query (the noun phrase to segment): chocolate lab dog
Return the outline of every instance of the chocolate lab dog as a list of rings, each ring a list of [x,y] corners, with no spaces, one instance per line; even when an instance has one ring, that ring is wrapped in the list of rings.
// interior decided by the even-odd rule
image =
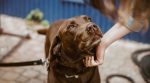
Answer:
[[[53,23],[47,31],[46,30],[39,30],[39,34],[40,33],[44,34],[45,32],[46,31],[46,39],[45,48],[46,58],[48,58],[50,63],[48,70],[48,83],[100,83],[100,77],[98,69],[98,67],[85,67],[83,61],[86,55],[87,56],[92,55],[90,56],[95,56],[95,49],[98,44],[99,44],[102,37],[102,32],[101,32],[99,27],[91,21],[91,19],[87,16],[83,15],[81,16],[77,16],[69,19],[57,21]]]

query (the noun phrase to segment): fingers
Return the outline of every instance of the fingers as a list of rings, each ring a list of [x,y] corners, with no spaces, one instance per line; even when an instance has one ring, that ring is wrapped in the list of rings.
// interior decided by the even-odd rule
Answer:
[[[103,64],[103,57],[100,58],[102,59],[96,60],[95,61],[94,56],[86,56],[84,60],[83,61],[83,62],[86,67],[90,67],[97,66]]]
[[[91,57],[89,56],[87,56],[85,60],[86,60],[86,65],[87,67],[91,65]]]
[[[89,67],[94,66],[94,56],[86,56],[84,60],[83,61],[86,67]]]

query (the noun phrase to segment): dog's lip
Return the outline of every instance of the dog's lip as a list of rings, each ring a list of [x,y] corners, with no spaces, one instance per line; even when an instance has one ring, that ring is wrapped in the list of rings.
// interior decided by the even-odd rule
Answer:
[[[101,41],[100,37],[99,39],[95,40],[91,45],[86,48],[89,49],[89,50],[97,45],[101,42]]]
[[[93,43],[91,44],[94,45],[100,41],[101,39],[99,35],[95,34],[92,38]]]
[[[95,42],[99,40],[100,39],[98,34],[95,34],[91,36],[86,38],[87,39],[81,39],[82,42],[93,41]]]
[[[100,43],[101,41],[100,37],[98,40],[97,38],[97,40],[93,42],[91,46],[94,46]]]
[[[83,42],[85,42],[91,39],[89,36],[88,38],[82,39],[80,40]]]

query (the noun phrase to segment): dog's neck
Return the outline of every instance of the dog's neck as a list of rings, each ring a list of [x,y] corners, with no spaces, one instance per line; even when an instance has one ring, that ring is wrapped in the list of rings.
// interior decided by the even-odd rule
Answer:
[[[76,62],[81,60],[87,55],[95,55],[95,49],[94,48],[91,50],[82,50],[75,47],[64,47],[66,48],[60,47],[60,49],[59,53],[60,51],[59,55],[60,57],[66,59],[66,61],[75,63]]]

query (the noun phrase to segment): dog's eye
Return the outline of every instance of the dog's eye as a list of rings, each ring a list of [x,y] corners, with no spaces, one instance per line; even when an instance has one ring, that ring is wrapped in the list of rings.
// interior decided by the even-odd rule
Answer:
[[[76,25],[72,24],[67,27],[68,30],[76,27]]]
[[[85,21],[92,22],[92,19],[90,17],[84,16],[86,17],[83,17]]]
[[[92,20],[89,16],[87,19],[90,23]]]

